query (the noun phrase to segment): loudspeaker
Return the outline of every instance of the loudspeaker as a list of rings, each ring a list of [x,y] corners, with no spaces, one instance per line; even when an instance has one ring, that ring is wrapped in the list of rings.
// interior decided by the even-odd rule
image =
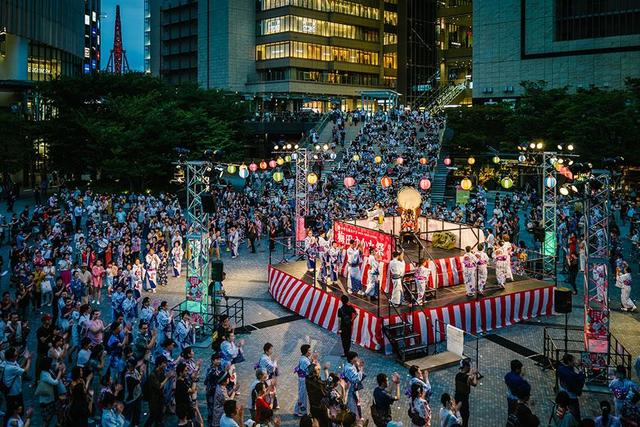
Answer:
[[[572,312],[572,290],[564,287],[554,288],[554,312],[559,313],[567,314]]]
[[[214,281],[221,282],[223,279],[223,271],[224,273],[223,261],[219,260],[213,260],[211,264],[211,280]]]
[[[216,209],[215,202],[215,200],[211,193],[202,193],[200,197],[202,206],[205,213],[214,213]]]
[[[315,216],[309,215],[304,217],[304,224],[305,228],[310,229],[314,229],[316,226],[316,221]]]

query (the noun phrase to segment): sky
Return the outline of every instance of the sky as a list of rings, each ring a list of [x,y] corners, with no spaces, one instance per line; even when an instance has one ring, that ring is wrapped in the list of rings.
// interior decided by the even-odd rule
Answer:
[[[101,12],[103,16],[101,22],[101,48],[102,68],[106,67],[110,52],[113,46],[113,42],[116,5],[120,5],[123,40],[123,47],[126,52],[127,59],[131,70],[139,71],[143,71],[144,33],[144,0],[102,0],[101,8]]]

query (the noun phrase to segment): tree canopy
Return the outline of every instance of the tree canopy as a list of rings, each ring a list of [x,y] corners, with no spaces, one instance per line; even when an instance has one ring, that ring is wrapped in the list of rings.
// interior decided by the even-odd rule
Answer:
[[[76,177],[89,173],[102,179],[119,182],[133,190],[142,190],[150,185],[166,183],[175,170],[172,164],[177,158],[175,147],[188,148],[196,159],[207,149],[222,149],[229,160],[241,157],[245,139],[243,123],[247,113],[246,106],[237,95],[226,94],[218,90],[203,90],[194,85],[172,86],[159,79],[139,74],[112,75],[108,74],[96,74],[91,76],[63,78],[39,84],[38,91],[45,104],[46,119],[37,123],[48,144],[49,168]]]
[[[501,152],[515,152],[519,143],[541,139],[554,148],[558,144],[573,144],[584,160],[598,165],[606,157],[623,156],[629,163],[640,164],[640,152],[635,149],[640,131],[640,79],[628,79],[626,90],[603,90],[596,88],[569,93],[566,88],[548,89],[545,82],[523,82],[524,95],[515,106],[503,103],[491,106],[477,106],[449,111],[447,124],[455,131],[450,147],[452,151],[481,153],[493,148]]]

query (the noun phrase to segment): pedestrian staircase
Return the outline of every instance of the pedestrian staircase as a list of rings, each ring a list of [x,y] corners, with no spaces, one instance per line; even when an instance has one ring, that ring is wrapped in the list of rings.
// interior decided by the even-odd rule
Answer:
[[[412,317],[410,313],[404,315],[400,315],[400,321],[394,324],[383,325],[382,331],[391,345],[393,351],[400,364],[409,360],[416,359],[427,355],[428,351],[428,344],[422,342],[420,333],[416,331],[412,322]]]
[[[436,203],[441,203],[445,201],[446,186],[447,178],[449,170],[439,158],[435,169],[432,182],[431,191],[431,201],[433,207]],[[442,151],[441,156],[442,158]]]
[[[416,108],[423,107],[433,115],[440,113],[446,105],[449,105],[459,95],[466,89],[466,85],[462,83],[457,84],[453,83],[440,86],[437,90],[426,92],[414,101]]]

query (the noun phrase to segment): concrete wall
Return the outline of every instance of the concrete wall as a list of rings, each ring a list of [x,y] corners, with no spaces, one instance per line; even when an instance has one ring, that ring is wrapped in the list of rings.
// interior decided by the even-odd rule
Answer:
[[[27,62],[28,64],[29,44],[29,39],[12,34],[6,34],[6,54],[4,57],[0,56],[0,80],[27,80],[28,71]]]
[[[640,77],[640,35],[634,35],[563,41],[554,41],[554,0],[525,0],[525,10],[524,53],[521,48],[521,0],[473,0],[473,25],[474,33],[473,64],[473,98],[509,98],[521,96],[523,92],[520,81],[546,80],[551,88],[568,86],[571,91],[593,85],[605,88],[622,88],[626,77]],[[635,46],[637,50],[608,53],[590,53],[582,54],[578,51],[598,49],[615,49],[622,50]],[[482,92],[488,88],[494,88],[492,93]],[[505,87],[513,87],[513,92],[505,91]]]
[[[226,90],[243,91],[249,75],[255,73],[255,1],[249,0],[199,0],[198,27],[198,83],[205,88],[221,88]]]

